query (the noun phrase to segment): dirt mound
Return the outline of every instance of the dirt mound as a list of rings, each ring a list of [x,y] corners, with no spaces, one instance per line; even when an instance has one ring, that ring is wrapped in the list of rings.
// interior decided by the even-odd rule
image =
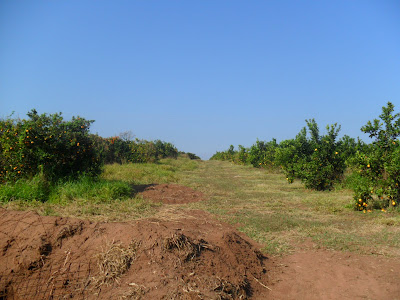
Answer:
[[[165,204],[180,204],[196,202],[204,200],[204,195],[200,192],[187,187],[175,184],[160,184],[156,185],[150,185],[144,188],[140,193],[145,199],[148,199],[154,202],[161,202]]]
[[[173,218],[165,217],[141,220],[131,223],[95,223],[75,219],[56,217],[44,217],[32,212],[20,212],[0,210],[0,299],[60,299],[65,297],[79,299],[107,298],[114,299],[245,299],[251,296],[262,298],[267,289],[265,285],[267,276],[265,265],[266,258],[257,250],[258,246],[226,224],[218,222],[202,211],[189,211]]]

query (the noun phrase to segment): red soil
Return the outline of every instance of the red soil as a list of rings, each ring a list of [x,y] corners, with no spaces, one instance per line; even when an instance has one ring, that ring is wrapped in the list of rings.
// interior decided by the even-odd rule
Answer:
[[[129,223],[94,223],[75,219],[55,217],[44,217],[32,212],[19,212],[3,210],[0,216],[0,279],[0,297],[8,299],[41,299],[69,297],[79,299],[86,298],[141,299],[244,299],[251,296],[261,297],[266,289],[261,284],[267,277],[264,264],[267,259],[257,250],[258,246],[228,225],[217,221],[203,211],[189,211],[182,217],[166,219],[147,219]],[[125,271],[113,280],[105,280],[99,268],[99,254],[105,253],[113,244],[126,251],[133,241],[137,245],[137,249]],[[109,258],[108,267],[118,263],[123,256]]]
[[[298,252],[291,255],[278,258],[270,258],[274,263],[268,266],[268,275],[271,289],[273,290],[268,294],[269,299],[282,299],[295,300],[302,299],[306,300],[343,299],[400,300],[400,260],[397,258],[389,258],[363,255],[359,255],[352,253],[345,253],[319,249],[321,250],[307,250]]]
[[[144,187],[140,194],[144,197],[142,198],[148,199],[154,202],[161,202],[165,204],[179,204],[190,203],[204,200],[204,195],[200,192],[187,187],[175,184],[155,184]]]

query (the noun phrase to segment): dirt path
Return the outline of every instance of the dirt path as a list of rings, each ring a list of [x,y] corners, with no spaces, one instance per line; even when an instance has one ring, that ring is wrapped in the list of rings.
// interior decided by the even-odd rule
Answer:
[[[305,250],[279,258],[271,258],[272,263],[269,267],[269,277],[272,291],[268,295],[270,299],[305,299],[309,300],[334,299],[358,299],[391,300],[400,299],[400,260],[397,258],[391,258],[357,255],[353,253],[344,253],[335,251],[321,250]]]

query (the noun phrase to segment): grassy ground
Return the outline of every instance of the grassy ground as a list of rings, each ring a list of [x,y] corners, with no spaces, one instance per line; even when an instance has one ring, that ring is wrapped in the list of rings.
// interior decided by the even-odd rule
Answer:
[[[198,188],[208,195],[209,201],[188,205],[188,207],[206,210],[235,225],[249,236],[264,245],[265,252],[272,254],[279,254],[294,250],[305,241],[311,240],[319,247],[326,247],[330,249],[352,251],[367,254],[400,255],[400,217],[398,213],[385,213],[377,210],[367,214],[355,211],[351,208],[352,200],[352,192],[344,189],[328,192],[311,191],[304,189],[300,182],[288,184],[283,175],[278,172],[270,172],[246,166],[239,166],[226,162],[214,161],[202,162],[197,169],[185,175],[180,182],[184,184]]]
[[[400,255],[400,215],[396,213],[386,213],[379,211],[365,214],[351,210],[352,192],[344,189],[328,192],[307,191],[299,182],[289,185],[282,174],[218,161],[193,161],[186,159],[164,160],[157,164],[135,164],[106,166],[102,176],[104,185],[111,184],[111,192],[101,184],[91,193],[83,192],[90,187],[67,187],[60,189],[60,195],[69,195],[64,197],[59,197],[47,202],[17,200],[3,203],[2,206],[17,209],[34,209],[43,214],[81,217],[98,220],[123,221],[149,216],[168,211],[187,209],[200,209],[205,210],[230,223],[264,246],[264,251],[269,254],[283,254],[305,246],[309,240],[315,242],[310,244],[337,250],[354,251],[358,253],[394,256]],[[95,194],[104,194],[104,188],[111,194],[115,190],[124,189],[124,185],[129,184],[133,189],[137,185],[171,182],[189,186],[205,193],[206,201],[178,206],[169,206],[151,203],[143,199],[133,191],[129,197],[104,198]]]
[[[26,182],[22,181],[12,185],[0,186],[0,207],[19,210],[34,210],[43,215],[51,215],[84,218],[97,221],[127,221],[151,216],[159,211],[161,204],[155,204],[145,200],[135,192],[136,186],[157,183],[166,183],[177,182],[181,173],[197,168],[197,163],[188,159],[166,159],[156,164],[127,164],[123,165],[115,164],[106,166],[99,181],[84,177],[76,181],[70,181],[48,186],[38,177]]]

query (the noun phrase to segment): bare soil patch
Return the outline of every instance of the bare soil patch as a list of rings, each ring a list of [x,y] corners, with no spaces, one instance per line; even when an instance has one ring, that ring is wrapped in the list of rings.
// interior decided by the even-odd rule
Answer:
[[[400,299],[400,288],[399,284],[400,274],[400,262],[398,258],[391,258],[362,255],[358,255],[354,253],[346,253],[322,249],[316,250],[308,249],[290,255],[271,259],[272,263],[268,265],[268,274],[270,286],[272,290],[268,295],[269,299],[305,299],[310,300],[333,299],[359,299],[392,300]]]
[[[188,211],[174,219],[158,218],[140,220],[130,223],[97,223],[69,218],[39,216],[33,212],[23,212],[0,210],[0,299],[60,299],[65,297],[78,299],[245,299],[252,296],[262,298],[266,289],[267,271],[265,264],[268,259],[257,250],[260,247],[225,223],[219,222],[203,211]]]
[[[200,192],[184,186],[176,184],[159,184],[155,185],[151,185],[147,186],[142,189],[138,189],[143,191],[139,192],[144,198],[154,202],[161,202],[165,204],[180,204],[196,202],[204,200],[204,194]]]

